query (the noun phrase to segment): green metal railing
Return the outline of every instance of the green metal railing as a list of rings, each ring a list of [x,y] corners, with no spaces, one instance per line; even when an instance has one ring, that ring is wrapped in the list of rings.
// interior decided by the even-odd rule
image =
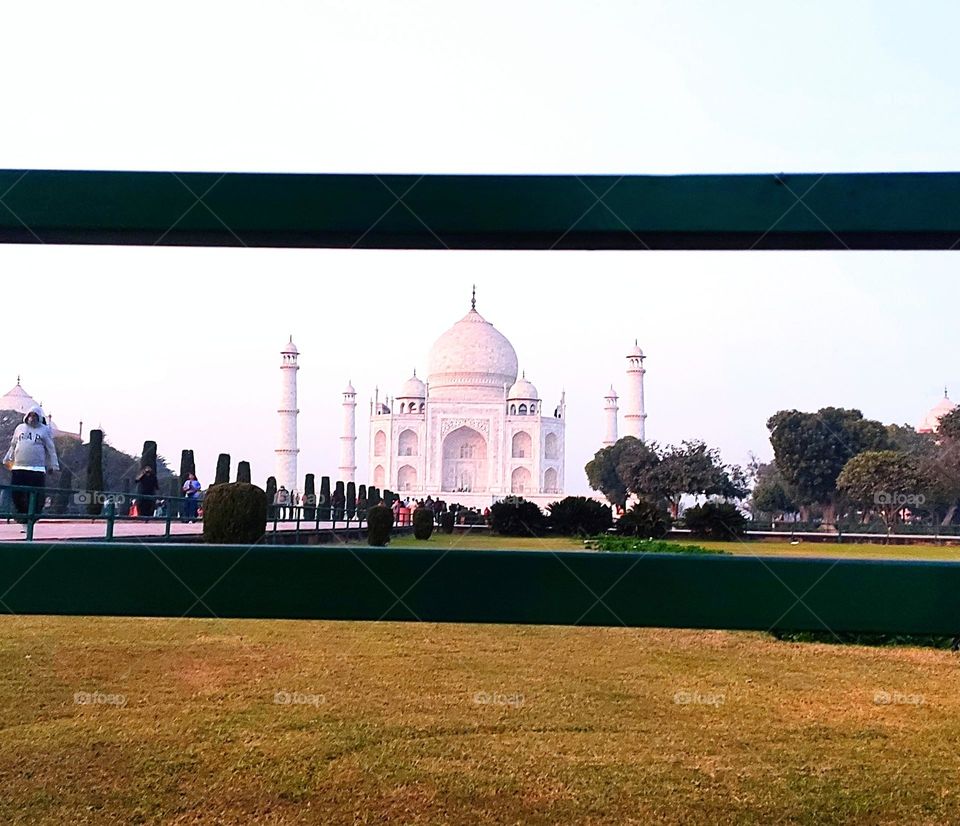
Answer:
[[[954,635],[960,628],[960,564],[941,562],[811,559],[743,556],[527,551],[469,551],[441,548],[396,550],[365,547],[209,546],[62,542],[48,547],[36,542],[0,545],[0,607],[12,613],[188,617],[228,617],[624,626],[907,633]]]

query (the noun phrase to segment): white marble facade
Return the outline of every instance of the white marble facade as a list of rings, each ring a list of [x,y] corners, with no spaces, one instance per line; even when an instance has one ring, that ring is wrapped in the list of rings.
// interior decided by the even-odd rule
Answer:
[[[381,399],[378,391],[370,405],[368,483],[418,499],[429,496],[480,508],[512,494],[546,505],[563,497],[565,404],[562,394],[557,405],[544,407],[535,386],[522,375],[518,380],[518,358],[510,342],[477,312],[474,297],[469,313],[439,337],[430,350],[426,383],[415,374],[404,383],[398,395]]]

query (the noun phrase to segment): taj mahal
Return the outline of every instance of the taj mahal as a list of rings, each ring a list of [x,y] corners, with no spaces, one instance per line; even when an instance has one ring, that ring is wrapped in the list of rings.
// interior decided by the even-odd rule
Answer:
[[[436,339],[429,352],[425,380],[414,373],[402,383],[396,395],[382,394],[376,387],[369,401],[367,429],[369,462],[364,478],[356,479],[357,391],[349,381],[343,393],[338,480],[357,481],[419,499],[429,497],[481,508],[507,496],[521,496],[544,507],[564,496],[566,407],[565,392],[558,392],[551,403],[545,403],[535,385],[519,368],[518,355],[509,340],[477,311],[475,289],[467,313]],[[291,338],[281,353],[280,443],[277,449],[277,482],[291,490],[298,489],[296,436],[298,351]],[[625,411],[626,433],[644,438],[643,352],[636,346],[628,354],[628,388]],[[604,444],[617,440],[618,397],[612,387],[606,398]]]

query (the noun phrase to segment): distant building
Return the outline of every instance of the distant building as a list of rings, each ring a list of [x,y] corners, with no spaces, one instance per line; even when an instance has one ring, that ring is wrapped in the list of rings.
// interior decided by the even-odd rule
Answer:
[[[34,406],[43,406],[27,393],[21,385],[19,375],[16,385],[0,399],[0,410],[9,410],[24,415]],[[53,432],[54,436],[64,436],[80,440],[82,434],[66,431],[58,427],[53,418],[51,413],[45,411],[46,422]]]
[[[936,433],[939,428],[940,419],[957,408],[957,405],[948,398],[947,389],[944,387],[944,396],[934,407],[929,410],[921,420],[916,429],[918,433]]]

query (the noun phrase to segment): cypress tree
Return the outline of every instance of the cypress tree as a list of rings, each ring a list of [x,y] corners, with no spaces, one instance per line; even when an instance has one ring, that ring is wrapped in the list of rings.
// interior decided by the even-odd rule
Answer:
[[[365,484],[360,484],[358,490],[356,508],[358,518],[365,520],[368,505],[367,500],[367,488]]]
[[[328,476],[321,477],[320,498],[320,521],[329,521],[331,517],[331,495],[330,480]]]
[[[380,493],[376,486],[370,486],[367,498],[367,510],[380,504]]]
[[[251,483],[251,471],[249,461],[239,461],[237,469],[237,483]]]
[[[332,499],[334,507],[334,519],[339,520],[343,520],[344,516],[344,511],[346,498],[344,484],[342,481],[337,481]]]
[[[218,455],[214,485],[229,483],[230,469],[231,458],[229,454],[222,453]]]
[[[382,497],[384,506],[391,508],[395,499],[395,494],[387,489],[383,491]]]
[[[304,496],[303,500],[304,510],[304,518],[307,522],[315,520],[317,511],[316,507],[315,478],[315,474],[309,473],[305,475],[304,486]]]
[[[154,441],[144,441],[140,464],[141,469],[149,466],[156,477],[157,471],[157,443]]]
[[[355,517],[357,509],[357,494],[355,482],[351,481],[346,484],[346,515],[347,519],[352,519]]]
[[[87,473],[86,484],[88,494],[93,498],[86,504],[86,512],[90,515],[101,515],[103,507],[99,497],[104,485],[103,480],[103,433],[101,429],[90,430],[90,441],[88,451]]]

